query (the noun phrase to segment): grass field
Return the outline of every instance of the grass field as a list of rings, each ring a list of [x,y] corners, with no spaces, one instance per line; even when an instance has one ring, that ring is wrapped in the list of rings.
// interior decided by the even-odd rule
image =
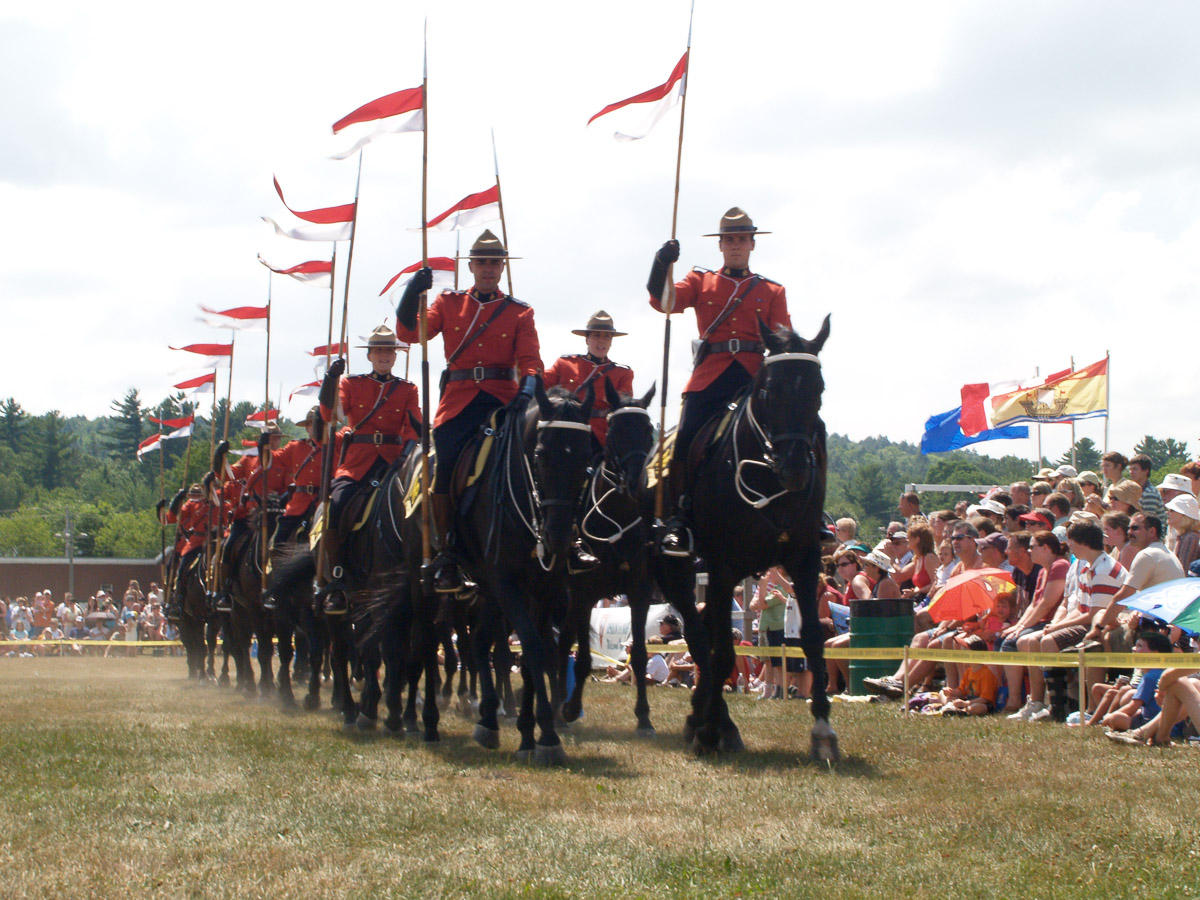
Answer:
[[[0,659],[0,896],[524,896],[531,897],[822,896],[1200,896],[1200,751],[1126,748],[1058,726],[987,720],[902,719],[894,706],[834,706],[844,760],[832,771],[805,761],[810,718],[803,704],[732,699],[749,750],[733,758],[698,760],[685,753],[679,736],[687,692],[662,688],[650,692],[659,737],[651,743],[634,739],[629,688],[589,684],[585,718],[566,738],[571,763],[561,770],[534,769],[512,761],[516,730],[505,722],[500,752],[483,751],[470,742],[470,724],[450,712],[443,719],[443,743],[430,749],[416,741],[345,736],[329,714],[282,715],[273,705],[241,700],[228,691],[185,684],[182,659]]]

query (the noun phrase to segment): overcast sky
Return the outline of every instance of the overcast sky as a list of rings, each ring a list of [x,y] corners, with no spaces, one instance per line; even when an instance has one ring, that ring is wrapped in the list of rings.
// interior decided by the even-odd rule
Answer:
[[[616,340],[612,358],[634,365],[639,393],[661,378],[662,317],[647,308],[644,283],[653,252],[669,235],[677,118],[636,144],[618,143],[587,118],[606,104],[662,83],[686,44],[687,0],[391,3],[26,4],[0,0],[0,293],[7,339],[0,367],[0,396],[14,395],[29,411],[99,416],[131,386],[152,402],[196,369],[166,345],[228,339],[196,320],[200,302],[218,308],[265,303],[268,278],[255,253],[296,260],[327,256],[329,244],[280,244],[258,217],[284,214],[270,182],[276,172],[296,209],[349,202],[355,163],[326,160],[318,152],[332,122],[365,101],[421,82],[421,19],[429,12],[429,216],[493,182],[490,128],[497,140],[516,295],[535,306],[544,360],[584,348],[570,332],[602,307],[632,336]],[[1200,52],[1200,8],[1188,3],[720,3],[697,0],[678,231],[684,264],[718,265],[713,231],[726,207],[742,205],[763,230],[751,267],[786,286],[794,327],[811,336],[827,311],[834,321],[825,353],[825,419],[833,432],[918,441],[926,416],[957,406],[960,385],[1044,373],[1112,355],[1111,446],[1126,449],[1146,432],[1200,443],[1200,407],[1192,400],[1198,359],[1188,334],[1200,267]],[[350,335],[361,336],[395,311],[376,295],[391,275],[420,255],[420,135],[391,135],[366,147],[350,302]],[[271,398],[315,377],[306,351],[326,341],[327,294],[277,277]],[[234,395],[262,402],[264,335],[239,335]],[[685,378],[695,326],[690,314],[674,326],[670,417]],[[1048,456],[1068,447],[1068,426],[1043,429]],[[997,442],[990,451],[1033,455],[1032,442]],[[430,253],[454,255],[454,235],[435,234]],[[1103,422],[1080,423],[1079,433],[1102,443]]]

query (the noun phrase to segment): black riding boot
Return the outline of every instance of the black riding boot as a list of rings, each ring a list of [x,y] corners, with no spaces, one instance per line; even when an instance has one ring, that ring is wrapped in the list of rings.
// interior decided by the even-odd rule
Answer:
[[[449,550],[451,525],[453,512],[450,494],[432,493],[430,497],[432,504],[433,522],[435,531],[434,544],[440,549],[433,562],[434,591],[440,594],[447,595],[456,594],[465,588],[465,584],[461,571],[456,560]],[[439,603],[438,619],[442,617],[445,611],[441,607],[445,604]]]
[[[659,550],[663,555],[682,558],[692,557],[694,553],[693,537],[689,526],[691,507],[690,495],[682,494],[676,506],[676,513],[663,522],[663,532],[658,543]]]
[[[345,592],[346,588],[344,567],[340,558],[341,542],[330,529],[326,531],[322,538],[325,543],[325,557],[327,573],[324,585],[318,587],[314,595],[314,602],[325,615],[344,615],[348,610],[348,603]]]

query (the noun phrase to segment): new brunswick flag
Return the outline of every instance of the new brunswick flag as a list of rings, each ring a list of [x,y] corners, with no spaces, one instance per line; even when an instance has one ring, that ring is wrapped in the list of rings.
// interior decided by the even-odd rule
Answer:
[[[1040,384],[1008,393],[990,396],[990,419],[993,427],[1003,427],[1023,423],[1046,423],[1065,422],[1107,415],[1108,357],[1086,367],[1055,376]]]

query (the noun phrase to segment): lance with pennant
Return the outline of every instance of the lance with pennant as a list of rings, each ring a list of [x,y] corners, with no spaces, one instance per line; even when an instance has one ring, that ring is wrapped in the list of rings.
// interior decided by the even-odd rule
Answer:
[[[509,246],[506,227],[498,161],[495,136],[493,127],[491,133],[497,194],[498,210],[503,240],[505,248]],[[513,296],[512,273],[511,260],[505,268],[509,295]],[[456,281],[457,279],[457,258],[456,260]]]
[[[671,333],[671,316],[675,302],[675,294],[673,270],[674,266],[670,263],[667,267],[662,294],[661,308],[665,311],[661,394],[660,400],[659,437],[655,463],[656,484],[655,489],[655,518],[662,521],[664,513],[663,463]],[[694,0],[690,12],[685,65],[681,83],[681,99],[674,186],[671,232],[671,241],[676,239],[686,104],[694,12]]]
[[[430,376],[427,323],[428,292],[421,292],[418,313],[419,338],[421,346],[421,393],[422,413],[421,436],[422,462],[421,474],[422,546],[422,586],[425,591],[429,587],[431,555],[431,533],[432,525],[430,487]],[[426,19],[423,41],[422,112],[424,120],[422,135],[421,224],[423,266],[428,266],[427,187],[428,157],[428,70],[427,25]]]
[[[261,488],[259,516],[260,533],[259,550],[260,584],[261,591],[265,595],[267,587],[268,569],[267,523],[268,517],[267,503],[268,493],[267,488],[268,472],[272,459],[269,440],[260,442],[260,456],[259,461]],[[270,373],[272,298],[272,272],[268,268],[268,285],[264,382],[264,433],[270,421],[269,378]]]

